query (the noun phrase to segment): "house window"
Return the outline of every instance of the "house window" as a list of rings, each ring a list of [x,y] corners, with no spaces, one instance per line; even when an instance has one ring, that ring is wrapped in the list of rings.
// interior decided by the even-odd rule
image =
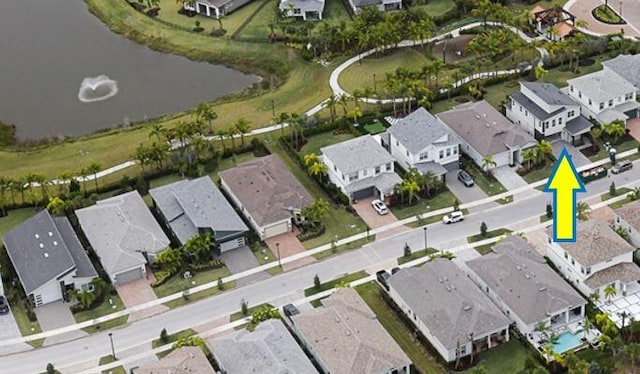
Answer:
[[[376,166],[375,169],[375,175],[379,174],[380,172],[380,166]]]
[[[387,165],[386,163],[386,169],[387,171],[391,171],[392,169],[392,163],[388,163]]]
[[[556,123],[556,121],[554,118],[552,121],[552,127],[555,127]]]
[[[485,289],[488,294],[489,292],[489,288],[487,285]]]
[[[294,14],[301,14],[301,10],[299,8],[295,8],[297,9],[294,9]]]
[[[529,116],[528,115],[528,111],[526,109],[525,111],[525,117]]]
[[[342,174],[342,178],[344,182],[346,179],[344,174]]]
[[[458,154],[458,149],[459,148],[455,147],[453,149],[453,154],[456,155]]]
[[[94,285],[90,283],[86,284],[83,284],[81,287],[82,290],[86,292],[93,292],[94,290]]]
[[[558,124],[561,125],[563,120],[562,118],[558,118]]]
[[[363,171],[363,176],[367,176],[368,171],[369,170],[365,169]]]
[[[585,268],[583,267],[581,267],[581,273],[584,274],[585,274]]]
[[[353,173],[349,174],[349,182],[353,181],[358,180],[358,172]]]
[[[600,103],[599,104],[599,108],[600,110],[604,109],[604,103],[602,102]]]
[[[548,237],[548,243],[551,244],[552,242],[551,237]]]
[[[523,106],[519,105],[519,111],[522,112],[522,107]]]
[[[579,91],[578,93],[578,97],[581,98],[582,96],[581,92]]]
[[[549,122],[547,121],[545,122],[544,123],[544,128],[545,130],[548,129],[549,125]]]
[[[333,168],[335,172],[336,170],[337,172],[337,167],[335,164]]]
[[[573,110],[568,112],[568,116],[569,118],[574,116],[574,114],[575,114]]]
[[[409,152],[407,150],[406,152],[406,156],[408,157],[409,156]]]
[[[614,103],[613,99],[611,100],[609,100],[608,104],[610,107],[613,106],[613,102]]]
[[[573,86],[570,86],[570,91],[573,92],[574,92],[574,90]]]
[[[466,353],[466,345],[464,345],[460,347],[460,355],[465,355]]]
[[[586,275],[592,274],[591,273],[591,267],[587,267],[586,270]]]
[[[571,264],[574,265],[575,265],[575,262],[573,258],[571,260]]]
[[[566,251],[564,253],[564,258],[567,259],[568,259],[568,255]]]
[[[396,140],[396,146],[399,146],[399,142],[400,141]]]
[[[451,148],[447,148],[446,152],[446,156],[448,157],[451,156]]]
[[[625,95],[625,100],[632,100],[633,98],[633,93],[629,93]]]
[[[419,156],[419,159],[422,160],[428,159],[429,154],[427,153],[429,152],[421,152]]]
[[[441,160],[444,156],[444,150],[440,150],[439,153],[439,157]]]
[[[592,105],[592,100],[593,99],[589,98],[588,103],[590,105]]]

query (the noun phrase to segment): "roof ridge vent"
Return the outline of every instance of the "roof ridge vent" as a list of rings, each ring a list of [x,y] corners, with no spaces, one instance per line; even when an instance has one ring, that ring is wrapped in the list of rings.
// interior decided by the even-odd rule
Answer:
[[[50,237],[54,236],[53,235],[53,234],[50,230],[48,233],[49,238]]]

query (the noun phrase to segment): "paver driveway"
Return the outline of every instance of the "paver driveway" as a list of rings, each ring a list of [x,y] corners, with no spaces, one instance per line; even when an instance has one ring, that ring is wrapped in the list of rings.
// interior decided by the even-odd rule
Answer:
[[[153,280],[144,278],[135,281],[116,286],[118,294],[127,308],[128,308],[158,299],[150,284]],[[129,322],[131,322],[145,318],[149,316],[161,313],[169,309],[167,307],[161,304],[138,312],[131,313],[129,317]],[[147,274],[152,274],[150,269],[147,269]]]
[[[630,131],[630,135],[636,139],[636,140],[640,141],[640,119],[629,119],[626,124],[626,126],[629,130]]]
[[[265,241],[275,256],[278,256],[278,246],[281,259],[303,252],[305,249],[301,242],[297,239],[298,230],[279,235],[265,240]],[[311,263],[315,261],[314,257],[310,256],[299,260],[287,263],[283,265],[283,270],[286,271]]]
[[[372,197],[361,200],[354,204],[352,206],[365,223],[372,229],[388,225],[398,221],[391,211],[387,214],[383,215],[378,214],[371,204],[371,202],[377,198]],[[380,239],[391,236],[409,230],[409,228],[405,226],[399,226],[399,227],[386,231],[378,235],[377,238]]]

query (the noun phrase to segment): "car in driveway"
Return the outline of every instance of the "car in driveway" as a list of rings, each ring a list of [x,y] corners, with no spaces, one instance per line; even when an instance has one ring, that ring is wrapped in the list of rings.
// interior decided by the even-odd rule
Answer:
[[[381,200],[377,199],[375,200],[373,200],[371,204],[372,204],[373,207],[379,215],[384,215],[389,213],[389,211],[387,207]]]
[[[465,171],[464,170],[460,170],[457,176],[459,181],[463,183],[466,187],[473,187],[474,185],[474,181],[472,177]]]
[[[613,165],[612,169],[611,167],[611,172],[614,174],[618,174],[632,169],[633,165],[632,161],[628,160],[623,160]]]
[[[5,297],[0,295],[0,315],[4,315],[9,313],[10,310],[9,305]]]
[[[443,223],[448,224],[459,222],[464,220],[464,216],[462,212],[460,211],[454,211],[444,216],[442,220]]]
[[[390,274],[385,270],[381,270],[377,272],[376,273],[376,277],[379,283],[388,291],[389,291],[388,278],[389,280]]]

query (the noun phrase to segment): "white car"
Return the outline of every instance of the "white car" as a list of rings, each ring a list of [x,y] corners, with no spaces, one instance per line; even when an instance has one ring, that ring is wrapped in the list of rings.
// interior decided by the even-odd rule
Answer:
[[[445,224],[455,223],[464,220],[464,216],[462,212],[458,211],[454,211],[444,216],[442,220]]]
[[[372,205],[373,207],[379,215],[384,215],[389,213],[387,206],[380,200],[377,199],[372,201]]]

